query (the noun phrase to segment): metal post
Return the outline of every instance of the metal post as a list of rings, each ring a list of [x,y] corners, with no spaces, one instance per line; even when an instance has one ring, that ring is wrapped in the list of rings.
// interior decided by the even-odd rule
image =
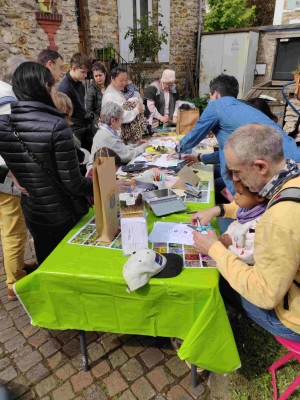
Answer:
[[[88,363],[88,358],[86,340],[86,332],[82,330],[79,330],[78,332],[80,340],[80,344],[82,355],[83,367],[83,371],[85,372],[89,371],[90,367]]]
[[[191,364],[191,384],[192,388],[196,388],[198,384],[197,370],[197,366],[193,364]]]

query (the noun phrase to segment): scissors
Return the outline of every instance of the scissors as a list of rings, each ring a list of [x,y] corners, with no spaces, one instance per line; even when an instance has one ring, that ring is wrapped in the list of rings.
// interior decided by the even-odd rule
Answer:
[[[197,220],[197,226],[191,225],[186,225],[189,227],[195,230],[200,233],[207,230],[208,229],[214,229],[211,225],[203,226],[202,226],[200,221],[198,217]]]

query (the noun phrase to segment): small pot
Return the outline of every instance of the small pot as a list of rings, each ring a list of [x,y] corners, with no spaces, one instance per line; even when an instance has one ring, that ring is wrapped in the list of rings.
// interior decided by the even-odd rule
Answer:
[[[40,7],[40,11],[44,13],[50,13],[52,12],[51,5],[52,0],[38,0],[39,5]]]

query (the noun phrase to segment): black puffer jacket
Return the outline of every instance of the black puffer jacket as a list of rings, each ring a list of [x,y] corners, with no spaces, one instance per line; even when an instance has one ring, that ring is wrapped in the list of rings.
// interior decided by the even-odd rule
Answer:
[[[93,80],[88,89],[86,99],[86,108],[87,112],[93,112],[95,115],[95,117],[99,117],[101,110],[103,94],[100,89]]]
[[[31,157],[23,148],[21,144],[14,135],[11,125],[11,122],[29,149],[63,184],[71,193],[79,198],[85,195],[92,196],[93,192],[91,179],[83,177],[80,173],[72,132],[63,118],[64,114],[53,108],[38,102],[17,102],[11,104],[11,115],[0,115],[0,154],[6,162],[8,167],[16,177],[22,187],[26,188],[31,197],[22,195],[21,203],[24,215],[28,221],[48,225],[62,224],[65,220],[72,217],[77,221],[81,217],[74,214],[74,209],[70,204],[70,200],[62,190],[57,186],[43,169],[33,161]]]

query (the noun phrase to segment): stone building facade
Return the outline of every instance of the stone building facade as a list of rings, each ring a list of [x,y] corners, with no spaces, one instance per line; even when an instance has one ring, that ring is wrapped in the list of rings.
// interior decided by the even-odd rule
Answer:
[[[37,13],[41,11],[37,0],[0,0],[0,73],[3,64],[9,56],[18,54],[26,57],[31,60],[35,60],[40,51],[50,46],[56,49],[63,56],[65,63],[65,69],[67,69],[71,55],[79,49],[83,49],[88,56],[95,57],[95,49],[102,48],[110,44],[119,52],[120,50],[119,29],[118,0],[51,0],[51,12],[47,17],[50,21],[46,22],[42,20],[42,13],[40,19]],[[194,65],[196,57],[197,35],[199,24],[198,18],[199,12],[199,0],[158,0],[161,1],[170,1],[170,12],[169,61],[162,66],[175,69],[178,75],[180,88],[182,92],[184,85],[187,58]],[[152,7],[153,11],[157,10],[157,0],[152,0]],[[205,1],[203,1],[203,12],[205,12]],[[55,28],[51,27],[52,20]],[[58,16],[52,18],[50,14]]]
[[[277,41],[281,39],[294,38],[300,37],[300,24],[290,24],[286,26],[279,26],[263,27],[259,28],[260,30],[258,47],[257,58],[257,64],[266,64],[266,71],[265,75],[261,75],[256,77],[253,84],[258,85],[268,80],[272,80],[272,77],[277,48]]]
[[[300,0],[276,0],[276,3],[274,16],[273,25],[284,25],[291,24],[300,23]]]

